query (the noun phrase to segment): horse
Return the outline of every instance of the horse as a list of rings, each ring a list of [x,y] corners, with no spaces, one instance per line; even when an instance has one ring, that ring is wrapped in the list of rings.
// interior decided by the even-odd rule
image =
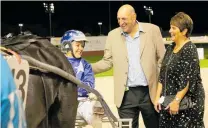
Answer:
[[[56,74],[49,72],[45,72],[40,70],[29,62],[30,65],[28,87],[28,90],[22,90],[22,92],[27,91],[27,98],[22,102],[26,102],[25,110],[27,127],[30,128],[75,128],[75,122],[78,102],[77,99],[77,88],[76,84]],[[57,67],[70,74],[75,76],[73,69],[63,53],[57,48],[51,44],[47,38],[40,37],[36,35],[28,34],[30,35],[20,35],[16,36],[6,39],[4,39],[1,45],[16,52],[21,56],[27,55],[43,63],[51,65]]]

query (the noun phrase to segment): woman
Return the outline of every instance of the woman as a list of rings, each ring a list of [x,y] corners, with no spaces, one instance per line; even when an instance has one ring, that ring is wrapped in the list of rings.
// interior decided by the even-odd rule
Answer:
[[[204,114],[204,105],[205,95],[200,74],[200,69],[198,55],[196,46],[188,39],[191,33],[193,28],[193,22],[191,18],[186,14],[182,12],[180,12],[171,18],[170,24],[170,28],[169,32],[171,36],[173,43],[168,46],[163,60],[159,78],[157,93],[155,103],[155,107],[156,111],[160,113],[160,117],[159,126],[162,128],[204,128],[203,116]],[[189,96],[191,99],[194,106],[191,108],[181,111],[179,111],[179,105],[184,96]],[[170,95],[175,95],[175,97],[169,104],[165,109],[161,104],[164,100],[164,97]]]

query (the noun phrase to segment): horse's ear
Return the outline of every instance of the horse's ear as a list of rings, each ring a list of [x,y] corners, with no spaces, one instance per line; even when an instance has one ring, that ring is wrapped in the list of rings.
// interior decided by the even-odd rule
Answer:
[[[10,48],[14,50],[13,48],[15,47],[19,49],[17,50],[16,48],[16,51],[23,49],[28,46],[33,42],[39,41],[38,40],[39,36],[35,35],[18,35],[11,38],[5,39],[4,39],[2,44],[1,44],[3,47]]]
[[[11,43],[13,40],[14,38],[15,40],[15,36],[8,38],[3,38],[1,44],[1,45],[6,46],[6,45]]]

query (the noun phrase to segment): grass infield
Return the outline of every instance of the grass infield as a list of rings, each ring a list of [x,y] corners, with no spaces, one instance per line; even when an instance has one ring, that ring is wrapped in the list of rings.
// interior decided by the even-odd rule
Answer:
[[[85,61],[88,61],[90,63],[94,63],[102,59],[102,56],[88,56],[86,57],[82,57],[87,60]],[[111,70],[102,73],[96,74],[95,77],[111,76],[113,75],[113,69],[109,69]],[[203,68],[208,68],[208,59],[203,59],[205,60],[200,60],[200,67]],[[208,52],[206,52],[207,53],[208,55]]]

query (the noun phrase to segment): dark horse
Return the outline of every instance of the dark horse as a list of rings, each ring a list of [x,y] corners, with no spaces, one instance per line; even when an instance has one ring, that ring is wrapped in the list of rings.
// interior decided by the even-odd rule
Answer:
[[[27,97],[26,102],[26,107],[25,111],[26,115],[26,120],[28,128],[74,128],[78,102],[77,99],[77,85],[53,73],[43,72],[36,69],[30,68],[30,72]],[[26,55],[31,57],[39,61],[59,68],[70,74],[74,75],[73,69],[64,55],[61,51],[50,43],[48,39],[44,38],[34,35],[18,35],[18,36],[3,40],[4,43],[1,45],[12,50],[16,52],[21,55]],[[34,65],[30,64],[30,67]]]

